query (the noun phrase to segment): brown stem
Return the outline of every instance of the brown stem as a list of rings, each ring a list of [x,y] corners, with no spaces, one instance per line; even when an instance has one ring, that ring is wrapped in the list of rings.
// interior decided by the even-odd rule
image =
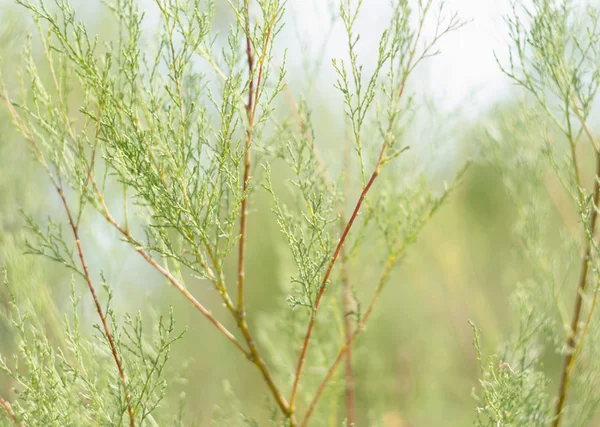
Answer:
[[[96,193],[102,206],[103,214],[107,221],[123,235],[129,243],[133,244],[136,251],[151,265],[161,274],[177,289],[227,338],[248,358],[249,353],[228,329],[219,322],[210,311],[203,306],[169,271],[156,262],[146,251],[142,249],[140,245],[131,234],[129,230],[124,229],[111,215],[95,182],[92,177],[92,182],[95,188]]]
[[[577,292],[571,326],[567,339],[567,349],[568,353],[564,359],[558,395],[558,401],[555,410],[555,420],[553,424],[554,427],[559,427],[561,420],[562,412],[566,401],[571,373],[575,363],[576,357],[574,351],[576,347],[576,341],[583,302],[583,297],[586,290],[592,246],[591,237],[588,237],[586,232],[586,242],[581,263],[580,274],[577,286]],[[592,212],[590,216],[589,231],[593,237],[595,231],[598,214],[598,206],[600,199],[600,152],[596,151],[596,169],[594,183]]]
[[[353,224],[358,215],[366,196],[380,172],[380,167],[384,157],[388,145],[386,141],[382,146],[376,166],[369,180],[363,189],[352,214],[343,231],[337,246],[331,259],[320,286],[312,313],[310,319],[298,362],[290,401],[291,409],[293,410],[303,366],[304,364],[309,343],[313,330],[317,313],[327,285],[330,276],[337,259]]]
[[[124,389],[126,403],[131,427],[135,427],[135,416],[133,408],[131,404],[131,398],[129,393],[128,384],[123,365],[118,354],[106,317],[102,309],[93,284],[84,255],[79,236],[79,231],[77,226],[74,221],[67,201],[62,188],[60,185],[56,185],[56,189],[59,195],[67,215],[68,219],[74,238],[83,272],[83,275],[93,299],[97,313],[101,320],[105,334],[107,339],[114,359],[118,369],[120,378]]]
[[[352,318],[350,313],[354,311],[347,264],[347,256],[345,248],[342,248],[341,259],[342,283],[342,303],[344,318],[344,334],[346,342],[350,341],[352,334]],[[356,425],[355,381],[354,377],[352,357],[352,349],[350,346],[346,352],[345,363],[345,391],[346,413],[347,424],[351,427]]]
[[[244,4],[245,20],[246,44],[246,51],[249,73],[248,100],[245,106],[248,125],[246,132],[245,155],[241,209],[240,232],[240,238],[238,258],[238,290],[237,317],[245,317],[244,294],[245,268],[245,262],[247,230],[248,207],[250,172],[252,162],[251,151],[253,130],[263,75],[265,62],[269,44],[275,20],[275,12],[269,24],[259,63],[256,89],[254,86],[254,78],[255,66],[250,35],[249,0],[245,0]]]
[[[368,192],[379,173],[386,152],[388,147],[389,139],[393,129],[394,122],[396,114],[390,120],[385,134],[380,153],[373,172],[369,180],[363,190],[352,214],[343,232],[320,287],[315,304],[309,322],[306,334],[301,351],[296,371],[290,402],[292,413],[294,410],[294,406],[300,379],[305,359],[308,346],[316,318],[320,302],[324,294],[328,279],[337,258],[352,225]],[[406,85],[409,73],[410,72],[406,71],[402,78],[395,101],[396,108],[400,104]],[[421,28],[420,28],[415,42],[409,54],[407,69],[409,70],[415,54]]]
[[[351,313],[355,312],[356,308],[353,298],[348,267],[348,256],[346,247],[342,247],[341,258],[342,302],[342,308],[344,317],[343,322],[345,341],[349,341],[352,334],[352,318]],[[355,379],[353,365],[353,352],[350,346],[346,352],[345,363],[345,372],[344,376],[345,382],[345,396],[346,420],[349,427],[356,426],[357,421],[356,412],[355,383]],[[340,228],[346,221],[343,206],[340,206],[339,210],[340,214]],[[346,169],[345,192],[347,192],[350,179],[347,167]],[[350,150],[348,145],[345,155],[345,164],[349,165],[349,158]]]
[[[345,343],[340,350],[332,365],[329,369],[324,379],[318,388],[300,426],[307,426],[310,419],[327,385],[335,373],[340,363],[344,360],[344,356],[350,351],[353,344],[365,325],[372,313],[377,302],[388,279],[392,269],[395,264],[397,257],[393,255],[388,258],[378,285],[369,305],[366,311],[353,333],[346,339]]]
[[[336,369],[344,358],[344,356],[351,348],[355,340],[363,329],[372,313],[381,294],[398,259],[400,259],[408,247],[414,240],[421,230],[429,221],[440,206],[444,199],[448,196],[450,189],[448,189],[440,199],[439,198],[421,221],[405,239],[399,248],[389,255],[377,287],[367,309],[356,328],[340,350],[334,362],[328,371],[324,379],[317,390],[313,399],[300,426],[306,426],[319,401],[327,385],[335,373]],[[458,182],[468,168],[467,164],[457,175],[456,182]]]
[[[246,43],[246,51],[249,73],[248,100],[245,106],[247,119],[246,141],[241,210],[240,237],[238,260],[238,293],[237,309],[233,308],[231,302],[224,301],[238,322],[238,326],[251,352],[247,357],[260,371],[267,385],[285,416],[289,418],[292,426],[296,425],[288,402],[276,386],[264,360],[261,356],[247,324],[244,300],[245,260],[246,251],[249,185],[250,180],[252,135],[258,103],[258,97],[261,85],[266,57],[275,17],[273,17],[269,25],[261,56],[259,61],[259,65],[256,88],[254,86],[254,60],[250,35],[249,0],[244,0]]]
[[[251,149],[252,141],[254,101],[254,61],[251,44],[250,34],[249,11],[249,0],[245,0],[244,7],[245,12],[246,50],[249,72],[248,102],[245,106],[248,123],[248,127],[246,131],[245,157],[243,183],[241,211],[240,236],[238,260],[238,287],[237,291],[238,297],[237,312],[237,317],[243,317],[245,313],[244,306],[244,294],[245,262],[248,207],[248,186],[250,177],[251,159]]]
[[[354,309],[347,266],[347,256],[345,247],[342,247],[340,258],[342,274],[342,309],[344,318],[343,323],[345,339],[346,341],[352,333],[352,322],[351,318],[348,314]],[[355,391],[355,385],[352,361],[352,352],[350,348],[347,352],[346,359],[345,381],[346,385],[345,395],[346,405],[346,413],[348,425],[352,426],[356,424]],[[304,136],[310,141],[314,156],[319,168],[319,172],[329,191],[333,191],[333,185],[325,167],[314,144],[312,144],[312,134],[307,130]],[[301,128],[309,127],[299,112],[298,106],[288,85],[285,85],[284,90],[291,108],[294,113]],[[342,206],[338,206],[338,212],[340,219],[340,225],[342,234],[347,220]],[[348,183],[351,177],[347,176],[345,182]]]
[[[31,145],[38,159],[44,168],[51,182],[57,191],[67,215],[69,224],[73,234],[83,272],[84,278],[94,301],[96,310],[100,318],[114,359],[118,369],[120,378],[123,385],[128,412],[130,420],[130,426],[134,427],[135,423],[135,418],[130,396],[126,377],[122,363],[120,359],[104,313],[100,304],[87,266],[79,237],[78,227],[72,215],[61,185],[59,176],[57,181],[50,170],[43,154],[40,149],[32,132],[20,116],[9,99],[5,88],[3,87],[2,96],[13,118]]]
[[[101,202],[105,217],[109,223],[125,236],[129,242],[133,243],[137,252],[150,264],[172,283],[198,310],[244,354],[247,359],[257,366],[276,401],[283,413],[290,418],[290,426],[294,427],[296,424],[294,419],[291,415],[287,401],[275,384],[266,366],[266,364],[260,355],[252,337],[245,319],[238,320],[238,326],[248,345],[250,350],[246,350],[230,331],[224,326],[199,302],[195,298],[170,272],[160,265],[145,251],[140,246],[130,233],[119,225],[109,212],[97,187],[95,187]],[[223,296],[227,308],[235,315],[236,311],[226,292]],[[217,280],[215,276],[212,280]]]
[[[8,417],[10,418],[13,423],[19,427],[25,427],[25,424],[22,422],[23,421],[19,422],[17,417],[12,408],[11,404],[7,401],[4,398],[0,397],[0,405],[4,408],[6,412]]]

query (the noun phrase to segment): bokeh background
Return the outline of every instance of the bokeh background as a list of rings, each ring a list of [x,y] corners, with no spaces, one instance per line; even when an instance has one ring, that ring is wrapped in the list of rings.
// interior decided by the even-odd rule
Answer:
[[[508,302],[516,283],[527,276],[529,265],[515,254],[512,232],[517,214],[496,171],[482,162],[474,162],[460,186],[426,228],[394,275],[363,337],[357,356],[357,394],[361,425],[367,425],[370,413],[383,413],[385,426],[470,426],[475,416],[475,403],[470,393],[478,384],[479,367],[472,344],[473,332],[467,321],[472,319],[483,331],[484,348],[491,352],[510,334],[516,318]],[[431,60],[414,75],[409,87],[416,95],[417,115],[407,138],[419,151],[441,150],[427,169],[434,187],[451,178],[469,157],[478,157],[479,139],[484,122],[500,112],[512,109],[517,92],[498,69],[494,55],[504,58],[507,40],[503,17],[511,3],[507,0],[448,0],[446,6],[472,22],[458,32],[450,35],[440,45],[443,54]],[[166,313],[173,305],[179,327],[188,326],[187,335],[174,347],[171,362],[184,380],[174,380],[168,398],[175,402],[183,392],[187,399],[186,413],[191,425],[207,425],[216,405],[228,408],[226,379],[250,415],[262,412],[264,391],[253,367],[241,359],[221,336],[127,247],[100,225],[89,223],[87,247],[95,257],[89,261],[93,269],[103,269],[114,290],[116,312]],[[49,325],[60,320],[53,315],[68,310],[71,276],[61,266],[37,257],[23,255],[26,235],[21,209],[41,220],[50,215],[61,218],[58,202],[41,171],[13,129],[5,109],[0,110],[0,264],[7,265],[18,292],[38,294],[38,308]],[[333,87],[335,77],[331,57],[347,57],[345,33],[337,15],[337,0],[288,0],[287,23],[277,47],[280,55],[288,47],[288,84],[292,89],[303,86],[309,73],[315,76],[309,91],[303,93],[313,111],[316,139],[326,158],[337,154],[336,142],[344,136],[342,99]],[[285,244],[271,215],[267,195],[257,194],[250,217],[248,260],[248,303],[252,313],[266,313],[286,296],[277,286],[266,289],[264,284],[287,280],[289,259],[281,253]],[[0,68],[5,76],[14,75],[31,21],[11,1],[0,1]],[[388,0],[367,0],[357,26],[362,38],[357,51],[367,70],[375,57],[378,34],[389,16]],[[80,16],[99,34],[111,35],[112,23],[99,0],[72,0]],[[226,1],[216,1],[215,30],[225,31],[232,19]],[[206,282],[198,285],[199,298],[220,314],[218,298]],[[0,330],[0,352],[7,354],[13,350],[8,330]],[[547,356],[548,371],[558,370],[560,359]],[[0,391],[7,392],[8,382],[0,376]],[[368,290],[371,283],[357,284],[357,292]],[[88,310],[85,321],[95,322],[93,311]]]

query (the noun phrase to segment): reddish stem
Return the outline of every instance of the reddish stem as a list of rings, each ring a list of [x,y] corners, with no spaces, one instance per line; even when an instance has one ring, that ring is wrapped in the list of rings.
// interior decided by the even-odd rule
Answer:
[[[567,349],[568,353],[564,359],[559,388],[559,395],[555,411],[555,419],[552,427],[559,427],[561,420],[562,412],[566,401],[571,372],[574,365],[576,355],[575,352],[577,335],[579,328],[579,322],[581,315],[584,294],[587,287],[588,275],[592,248],[590,238],[586,238],[586,242],[582,259],[580,274],[577,285],[577,292],[571,326],[567,340]],[[596,152],[596,169],[593,194],[593,202],[589,225],[591,235],[594,236],[598,215],[598,205],[600,201],[600,152]]]
[[[388,145],[384,141],[375,168],[369,180],[363,189],[352,214],[343,231],[325,274],[318,292],[314,307],[312,311],[304,341],[302,346],[294,380],[290,404],[293,411],[300,379],[305,360],[308,347],[315,323],[318,310],[334,266],[348,235],[351,228],[358,215],[366,196],[379,174],[382,161]]]
[[[67,201],[61,186],[55,183],[55,187],[59,195],[67,215],[68,219],[75,241],[80,261],[83,271],[83,275],[93,299],[96,310],[101,320],[105,334],[107,339],[114,359],[118,369],[120,378],[124,389],[126,403],[131,427],[135,427],[135,416],[133,408],[131,404],[131,398],[129,393],[128,384],[122,362],[120,358],[105,315],[103,311],[96,293],[88,268],[80,241],[78,227],[75,223],[73,218]]]
[[[25,427],[25,425],[23,422],[19,422],[17,417],[12,408],[11,404],[7,401],[4,398],[0,397],[0,405],[4,408],[6,412],[8,417],[10,418],[13,423],[19,427]]]

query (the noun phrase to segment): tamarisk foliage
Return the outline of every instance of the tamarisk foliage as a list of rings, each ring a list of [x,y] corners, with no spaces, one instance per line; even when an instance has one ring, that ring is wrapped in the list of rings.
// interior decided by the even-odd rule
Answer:
[[[478,420],[480,425],[592,425],[600,398],[598,391],[598,339],[597,304],[599,272],[598,267],[597,219],[600,196],[600,155],[598,141],[591,128],[593,106],[600,86],[599,9],[595,6],[569,1],[534,0],[530,2],[513,2],[512,13],[506,18],[511,43],[507,59],[498,61],[503,73],[526,93],[527,97],[517,108],[518,114],[502,112],[492,119],[483,137],[485,157],[498,168],[503,183],[518,212],[516,234],[520,242],[518,254],[531,265],[531,277],[519,284],[513,299],[519,315],[518,332],[489,363],[481,360],[480,333],[476,328],[475,342],[482,364],[482,390],[479,396]],[[562,363],[552,370],[558,374],[550,376],[542,363],[545,346],[562,357]],[[562,242],[558,247],[551,243],[557,237]]]
[[[15,401],[4,408],[13,421],[34,425],[109,424],[156,425],[163,388],[162,372],[173,337],[172,320],[158,323],[158,337],[151,351],[144,342],[141,319],[128,319],[119,327],[112,310],[101,305],[96,278],[86,262],[84,221],[94,210],[104,218],[100,226],[111,229],[204,317],[261,376],[274,408],[271,418],[273,425],[319,425],[328,417],[320,400],[340,397],[328,387],[374,311],[393,270],[450,192],[450,185],[434,193],[415,164],[404,160],[409,145],[404,138],[414,105],[406,84],[421,62],[439,53],[438,40],[465,24],[454,14],[447,14],[442,0],[395,1],[388,27],[381,36],[373,69],[364,68],[357,53],[359,38],[355,27],[363,2],[341,1],[340,16],[347,33],[349,60],[333,60],[350,136],[347,162],[329,165],[320,152],[327,142],[317,140],[307,100],[292,100],[292,115],[283,118],[276,107],[279,94],[286,88],[285,56],[278,67],[275,57],[285,15],[284,0],[229,1],[234,20],[221,47],[212,25],[216,4],[199,0],[155,0],[152,7],[159,23],[157,32],[145,30],[146,14],[134,0],[117,0],[106,4],[119,28],[115,39],[103,40],[91,34],[68,1],[15,0],[32,16],[49,76],[41,74],[31,38],[24,59],[20,98],[4,85],[0,96],[60,199],[63,214],[50,219],[45,227],[30,219],[29,225],[37,239],[27,250],[59,262],[85,282],[100,322],[100,348],[113,359],[88,366],[80,353],[90,351],[92,344],[78,335],[76,316],[66,327],[70,355],[54,349],[39,330],[28,334],[25,317],[13,301],[15,321],[28,374],[2,366],[15,380]],[[276,307],[271,314],[255,318],[245,299],[249,287],[273,285],[253,282],[246,267],[253,202],[260,191],[271,195],[273,215],[289,247],[295,267],[287,285],[289,306]],[[198,279],[213,284],[232,323],[219,318],[196,296],[189,282]],[[339,307],[331,296],[341,292],[343,280],[347,300],[358,281],[367,283],[372,297]],[[379,275],[348,275],[348,269],[365,263],[365,246]],[[346,419],[357,424],[352,394],[346,394]],[[275,185],[280,165],[287,164],[288,186]],[[345,319],[345,332],[340,334],[334,319]],[[353,382],[350,357],[345,380]],[[236,275],[227,274],[227,264],[236,264]],[[103,381],[90,380],[101,368]],[[61,407],[42,408],[48,399]],[[71,418],[50,420],[51,413]],[[346,143],[334,145],[344,153]],[[245,416],[242,422],[259,425]],[[339,178],[331,175],[342,168]]]

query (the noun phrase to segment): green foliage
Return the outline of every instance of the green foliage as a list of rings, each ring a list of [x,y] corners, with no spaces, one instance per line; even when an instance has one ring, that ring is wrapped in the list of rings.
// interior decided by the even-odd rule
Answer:
[[[481,367],[481,393],[475,396],[478,403],[477,416],[477,425],[486,426],[510,425],[545,426],[552,420],[551,413],[550,399],[545,390],[550,382],[541,370],[538,354],[524,352],[522,341],[528,339],[528,335],[536,331],[529,325],[523,325],[531,330],[520,330],[517,338],[506,345],[501,356],[495,356],[483,361],[480,339],[480,331],[473,325],[475,335],[474,344]]]
[[[114,386],[119,382],[110,353],[111,349],[100,325],[95,325],[96,333],[89,337],[80,321],[80,299],[73,288],[71,295],[72,309],[70,314],[64,316],[64,341],[58,346],[49,340],[47,331],[38,323],[36,313],[12,297],[10,318],[17,333],[15,339],[19,351],[12,360],[4,358],[0,359],[0,369],[14,381],[17,398],[12,406],[17,421],[31,426],[100,425],[121,425],[126,417],[126,409],[122,389]],[[120,352],[126,355],[130,389],[137,415],[136,421],[142,424],[159,425],[172,422],[174,415],[165,409],[157,410],[166,393],[165,366],[168,359],[171,345],[182,336],[175,333],[172,312],[166,322],[162,317],[153,322],[153,331],[148,335],[139,316],[134,319],[126,317],[121,327],[116,323],[110,305],[110,294],[106,310],[111,320],[112,329]],[[5,279],[5,286],[10,286]]]
[[[172,343],[181,336],[174,334],[172,311],[167,322],[157,318],[152,334],[145,334],[141,315],[118,322],[111,306],[112,295],[100,267],[87,262],[97,257],[88,241],[93,229],[110,229],[184,297],[258,370],[270,397],[267,409],[271,425],[357,424],[349,390],[343,416],[337,408],[342,390],[336,371],[343,360],[348,360],[346,376],[352,377],[350,349],[366,326],[394,270],[428,221],[446,199],[454,185],[433,191],[423,168],[401,156],[409,147],[403,139],[413,113],[407,80],[422,61],[437,54],[439,39],[465,24],[454,14],[446,15],[443,1],[421,0],[396,4],[379,42],[377,63],[369,74],[364,70],[357,53],[359,38],[355,26],[363,3],[341,2],[340,14],[348,39],[349,61],[335,59],[336,87],[342,95],[350,138],[341,145],[345,159],[325,165],[318,154],[324,143],[317,138],[308,99],[292,100],[292,114],[286,118],[276,110],[279,93],[287,89],[285,59],[276,67],[276,49],[283,26],[285,1],[271,0],[228,2],[234,20],[223,38],[212,27],[217,4],[195,0],[155,0],[152,10],[158,20],[154,31],[144,31],[147,15],[134,0],[117,0],[107,6],[118,30],[106,40],[94,35],[67,0],[58,0],[52,7],[45,1],[15,0],[33,19],[39,40],[29,37],[24,54],[20,99],[3,83],[0,94],[15,124],[47,176],[62,213],[51,212],[45,221],[26,215],[31,237],[26,244],[27,253],[42,255],[69,268],[90,294],[97,323],[94,339],[83,333],[77,316],[78,304],[73,291],[73,318],[64,324],[64,341],[52,342],[35,322],[37,312],[27,317],[13,298],[13,326],[18,333],[21,365],[3,367],[14,381],[14,421],[34,425],[166,425],[185,422],[163,404],[167,382],[165,372]],[[255,316],[243,297],[248,287],[258,285],[245,279],[249,212],[263,190],[271,197],[273,215],[288,245],[294,270],[283,286],[290,306],[278,303],[268,315]],[[252,419],[232,396],[230,411],[215,411],[215,424],[264,425]],[[210,283],[224,308],[215,312],[196,297],[196,283]],[[372,294],[362,302],[353,287],[361,280],[372,284]],[[364,272],[351,276],[347,273],[369,260],[378,271],[375,277]],[[423,33],[427,24],[436,28],[430,39]],[[229,274],[229,264],[237,264],[236,274]],[[98,282],[107,292],[100,296]]]
[[[482,366],[478,424],[486,425],[591,425],[600,399],[595,361],[598,355],[596,302],[598,289],[598,253],[595,238],[596,219],[598,210],[600,165],[597,140],[590,130],[591,112],[600,82],[598,55],[598,8],[591,6],[580,7],[569,1],[535,0],[531,2],[513,2],[512,14],[507,18],[510,40],[508,64],[500,64],[501,70],[530,96],[517,107],[517,113],[496,111],[482,138],[484,156],[497,169],[518,216],[515,232],[519,242],[516,253],[529,264],[530,271],[518,285],[513,302],[520,320],[518,331],[505,345],[501,353],[489,362],[482,360],[478,329],[474,340]],[[556,376],[545,370],[542,361],[546,352],[555,352],[563,358],[562,367],[553,367]],[[568,308],[574,294],[575,300],[573,315]],[[587,182],[590,166],[594,166],[593,178]]]

